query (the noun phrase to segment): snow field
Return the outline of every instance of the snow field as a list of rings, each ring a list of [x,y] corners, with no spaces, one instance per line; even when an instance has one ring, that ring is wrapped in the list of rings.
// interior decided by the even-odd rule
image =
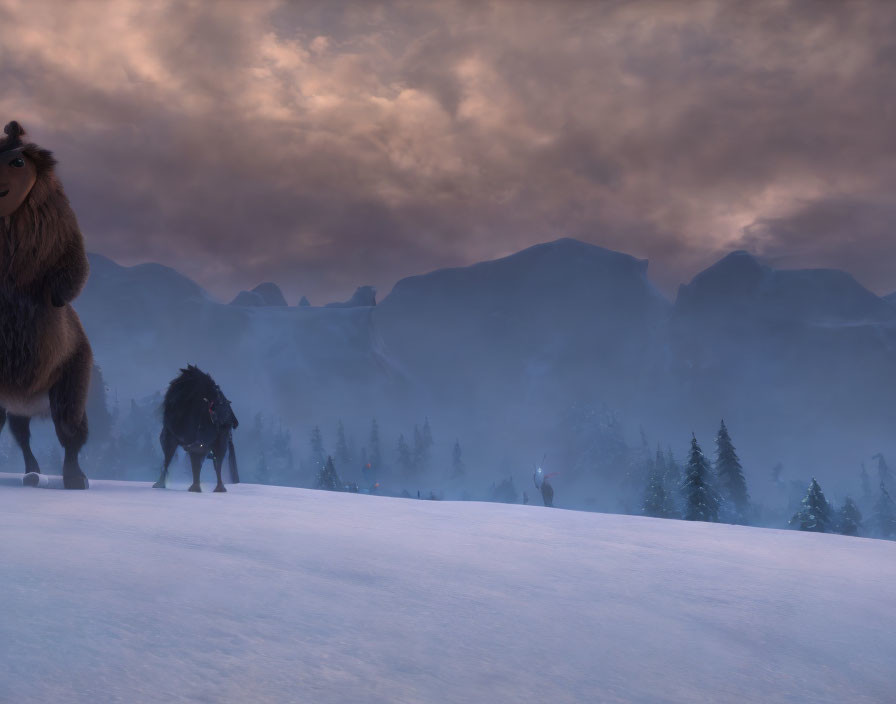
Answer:
[[[145,483],[93,480],[87,493],[21,487],[21,474],[0,474],[0,658],[0,702],[29,702],[892,702],[896,697],[896,542],[488,503],[419,501],[242,484],[223,494],[189,494],[181,484],[163,492]]]

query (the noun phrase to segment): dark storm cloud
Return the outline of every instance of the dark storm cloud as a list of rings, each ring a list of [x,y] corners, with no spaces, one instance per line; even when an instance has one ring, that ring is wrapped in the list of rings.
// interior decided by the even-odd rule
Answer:
[[[762,253],[770,264],[784,268],[809,267],[835,267],[852,272],[861,271],[866,285],[884,294],[894,288],[894,263],[896,259],[896,202],[873,202],[848,198],[830,198],[812,202],[787,217],[762,219],[744,230],[743,244],[746,248]]]
[[[896,5],[884,2],[497,2],[487,3],[75,2],[0,1],[0,61],[5,75],[0,108],[6,119],[18,119],[60,157],[62,175],[92,249],[127,263],[153,259],[175,266],[224,298],[266,279],[280,282],[292,303],[304,292],[316,303],[347,297],[357,284],[373,283],[383,296],[400,276],[506,254],[537,242],[569,235],[652,259],[651,275],[668,289],[732,247],[747,246],[792,266],[844,266],[878,291],[896,289],[896,273],[887,271],[896,177],[896,92]]]

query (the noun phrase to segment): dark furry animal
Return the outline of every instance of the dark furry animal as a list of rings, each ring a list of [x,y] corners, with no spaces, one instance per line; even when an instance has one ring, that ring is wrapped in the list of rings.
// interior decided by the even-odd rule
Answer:
[[[231,431],[238,427],[238,421],[232,410],[230,402],[211,377],[194,366],[188,365],[170,384],[163,401],[163,427],[160,437],[164,458],[164,464],[155,488],[166,488],[168,468],[178,446],[182,446],[191,458],[193,482],[188,491],[200,492],[200,472],[203,461],[211,453],[217,478],[216,492],[226,491],[221,478],[221,468],[225,454],[229,451],[229,466],[232,483],[239,483],[239,479]]]
[[[0,429],[8,419],[11,430],[23,453],[26,472],[41,472],[30,448],[30,418],[50,414],[65,454],[62,469],[64,485],[66,489],[87,489],[89,483],[79,464],[78,455],[87,438],[88,427],[85,409],[92,365],[92,351],[80,321],[70,302],[78,295],[87,280],[89,268],[78,223],[54,170],[56,162],[51,152],[29,141],[23,128],[16,122],[7,123],[0,144]]]

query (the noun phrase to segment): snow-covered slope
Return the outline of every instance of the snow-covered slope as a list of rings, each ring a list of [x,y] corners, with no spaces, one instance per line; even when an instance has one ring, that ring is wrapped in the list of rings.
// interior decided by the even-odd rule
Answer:
[[[896,641],[896,542],[494,504],[415,501],[249,485],[230,486],[227,494],[151,490],[147,484],[94,481],[87,493],[22,488],[19,475],[0,475],[0,702],[32,702],[554,702],[893,702]]]

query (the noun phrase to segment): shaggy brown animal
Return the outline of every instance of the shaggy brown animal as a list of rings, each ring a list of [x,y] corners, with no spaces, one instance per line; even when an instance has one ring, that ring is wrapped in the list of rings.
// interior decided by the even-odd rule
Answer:
[[[82,236],[75,216],[54,171],[56,163],[52,153],[28,141],[24,129],[15,121],[4,126],[5,137],[0,140],[0,408],[0,430],[8,418],[11,430],[23,453],[26,473],[41,471],[30,447],[30,418],[50,414],[65,455],[62,469],[65,488],[86,489],[89,482],[79,466],[78,453],[86,441],[88,429],[85,408],[92,363],[92,350],[77,314],[69,304],[85,285],[89,269]]]

